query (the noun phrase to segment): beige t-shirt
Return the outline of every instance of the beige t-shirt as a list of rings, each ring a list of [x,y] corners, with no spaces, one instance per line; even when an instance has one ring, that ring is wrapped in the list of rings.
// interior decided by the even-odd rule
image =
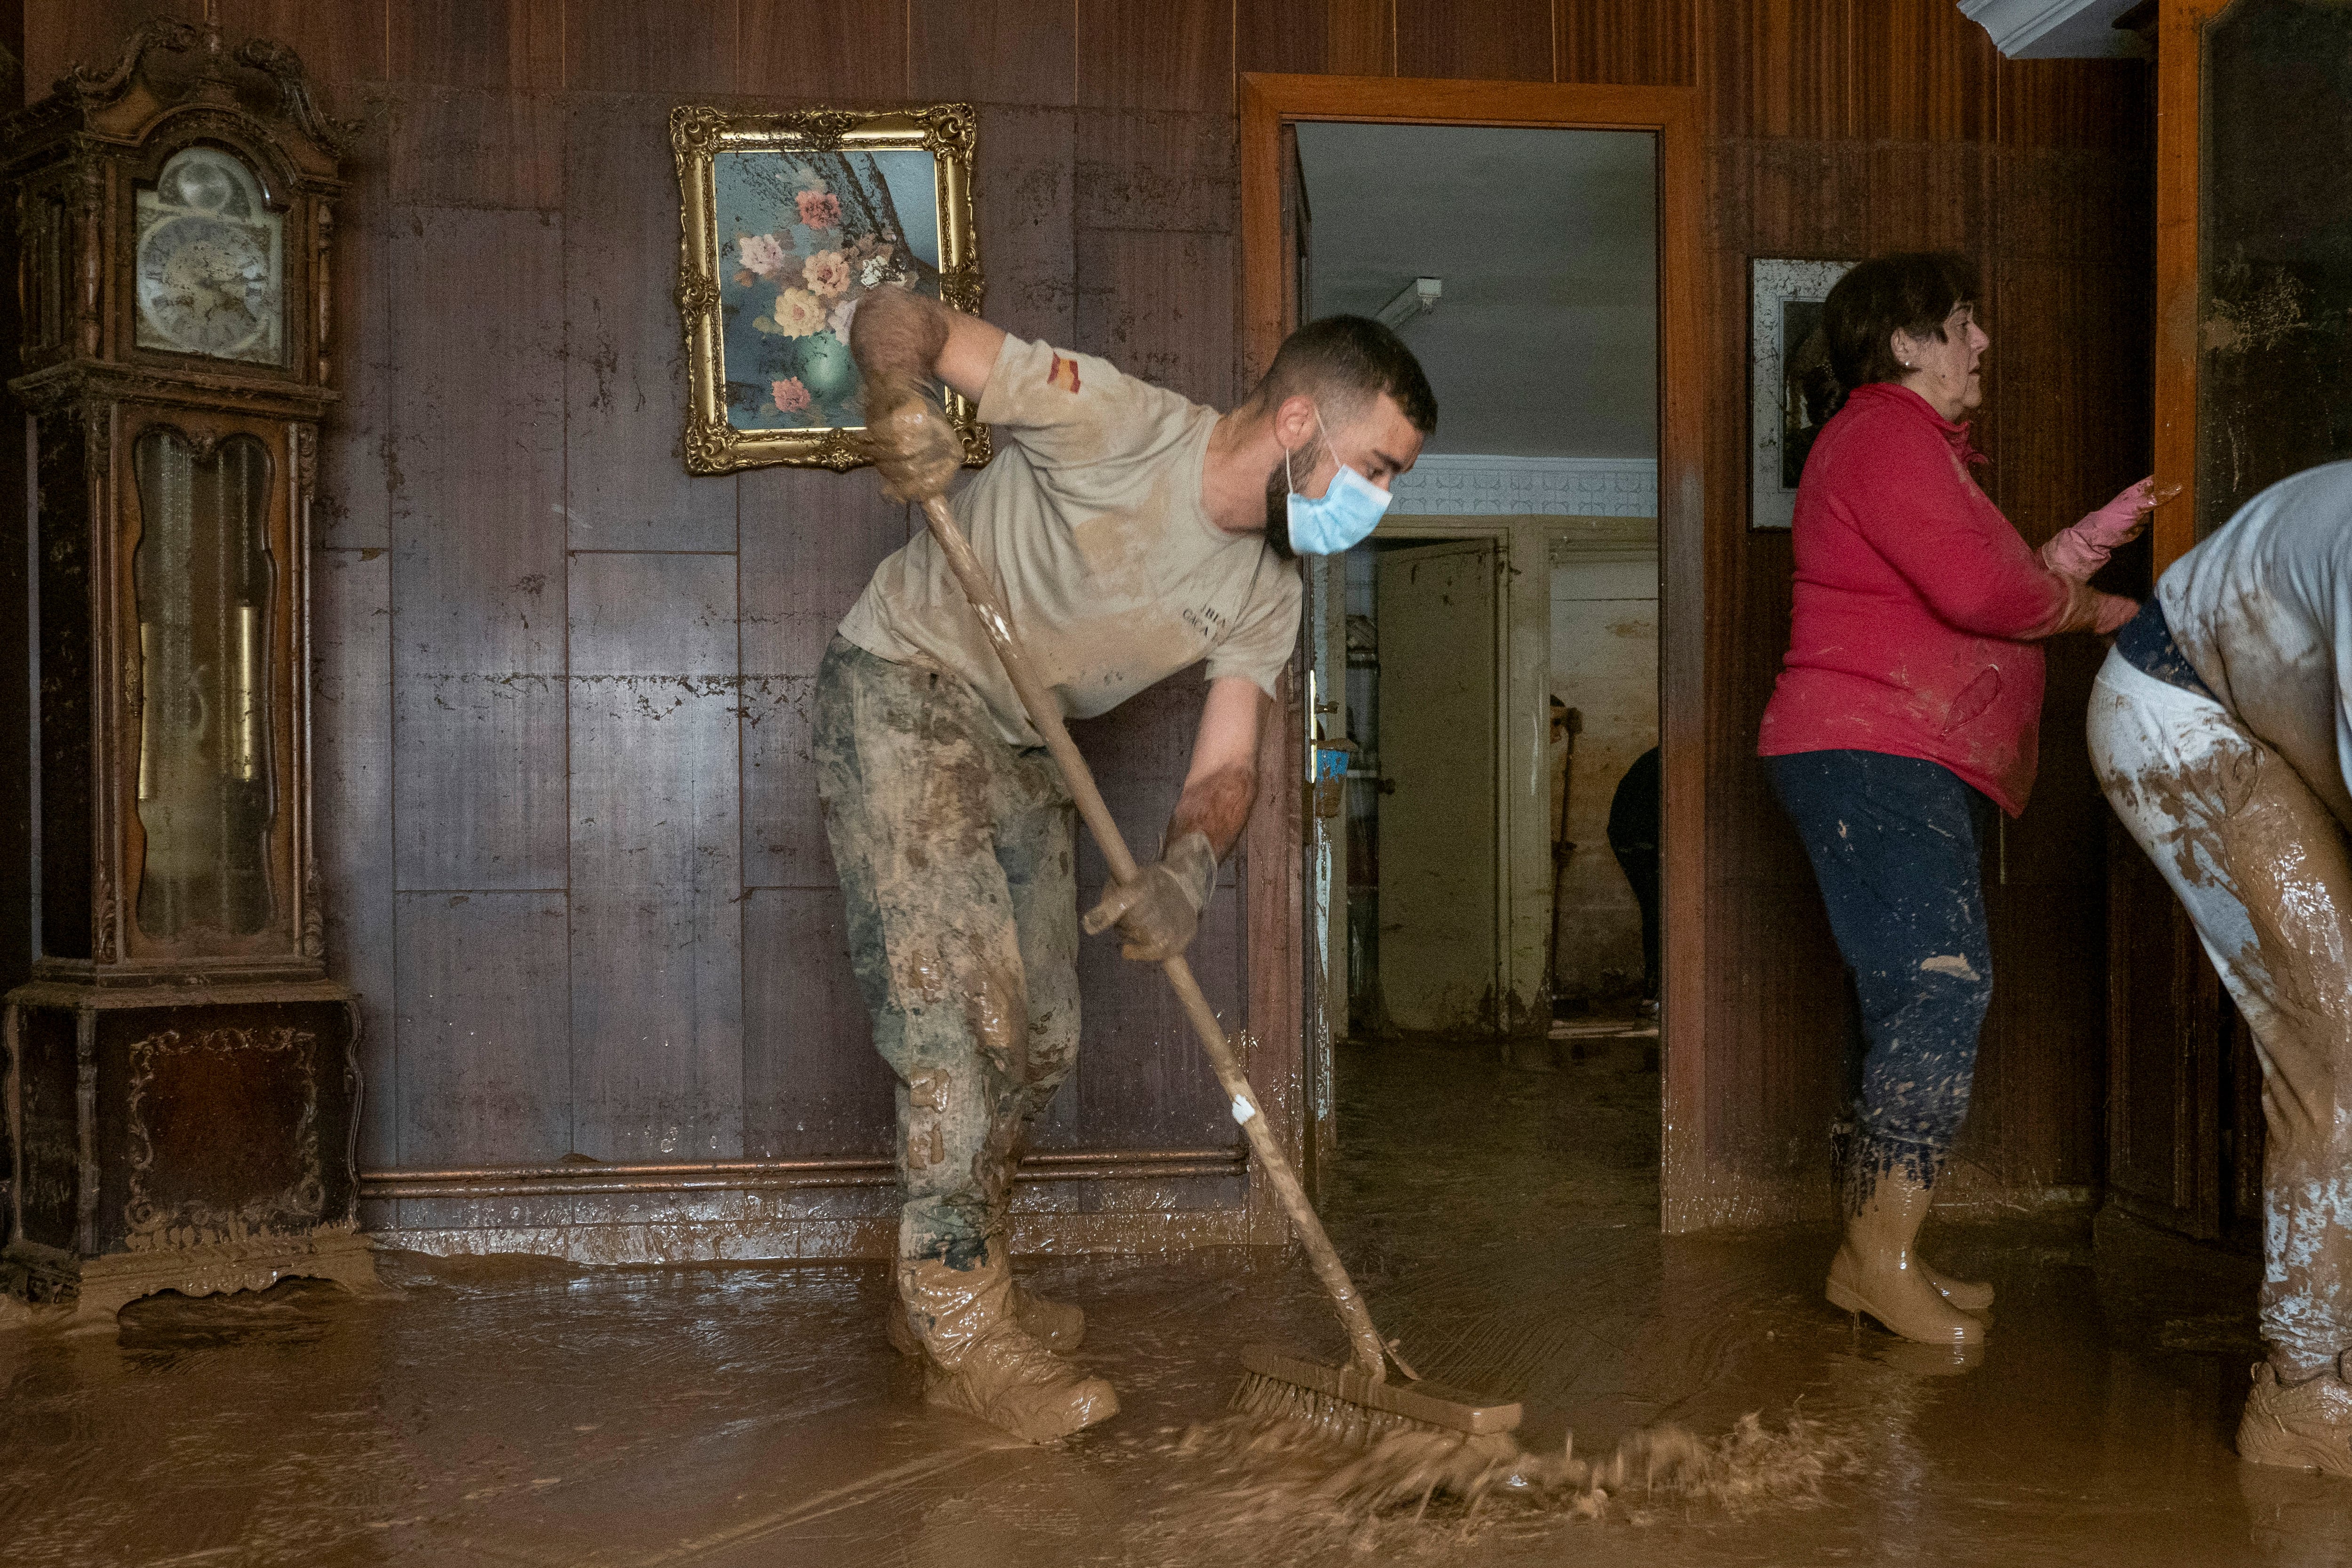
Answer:
[[[1095,717],[1174,672],[1206,658],[1208,679],[1244,676],[1270,694],[1295,646],[1303,595],[1298,574],[1255,533],[1226,533],[1202,510],[1201,477],[1216,412],[1118,371],[1104,360],[1007,337],[982,398],[978,416],[997,436],[997,456],[951,501],[977,554],[1004,595],[1015,631],[1067,718]],[[927,531],[883,562],[839,629],[847,640],[885,659],[955,673],[978,689],[1008,744],[1039,745],[1011,682],[934,540]]]

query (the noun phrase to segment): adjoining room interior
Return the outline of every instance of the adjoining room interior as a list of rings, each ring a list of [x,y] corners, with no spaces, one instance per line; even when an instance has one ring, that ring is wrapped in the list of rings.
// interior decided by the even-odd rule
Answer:
[[[1645,132],[1322,122],[1297,129],[1307,237],[1304,315],[1387,312],[1427,369],[1441,408],[1439,427],[1372,540],[1349,552],[1331,589],[1344,603],[1345,675],[1338,712],[1318,702],[1317,743],[1350,746],[1331,901],[1344,910],[1345,1000],[1331,1016],[1351,1037],[1519,1037],[1625,1030],[1654,1037],[1655,976],[1645,973],[1643,915],[1628,865],[1656,908],[1655,759],[1634,781],[1622,818],[1648,824],[1630,859],[1612,852],[1608,827],[1619,786],[1658,740],[1656,167],[1654,138]]]

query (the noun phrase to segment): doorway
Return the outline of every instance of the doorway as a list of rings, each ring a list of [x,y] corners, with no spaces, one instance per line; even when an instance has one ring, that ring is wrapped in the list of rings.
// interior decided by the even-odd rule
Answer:
[[[1317,849],[1347,868],[1318,884],[1307,918],[1346,934],[1327,977],[1330,1028],[1353,1037],[1546,1041],[1556,1013],[1623,999],[1623,937],[1641,946],[1636,903],[1590,807],[1655,740],[1656,146],[1643,132],[1320,122],[1295,131],[1298,319],[1345,311],[1377,316],[1402,336],[1427,371],[1442,414],[1417,468],[1396,481],[1391,521],[1344,562],[1309,567],[1309,597],[1345,596],[1346,660],[1318,681],[1317,746],[1350,752],[1340,812],[1318,811]],[[1621,582],[1643,564],[1570,558],[1562,548],[1616,524],[1647,553],[1648,582]],[[1613,634],[1583,622],[1634,593],[1653,603]],[[1588,706],[1596,721],[1580,760],[1577,742]],[[1645,841],[1658,840],[1654,784]]]
[[[1286,733],[1269,740],[1267,763],[1307,772],[1301,816],[1262,812],[1250,838],[1253,995],[1272,1004],[1286,988],[1298,1005],[1298,1152],[1318,1166],[1333,1152],[1334,1048],[1363,1012],[1399,1033],[1436,1017],[1449,1033],[1549,1034],[1554,994],[1638,1006],[1642,986],[1622,950],[1632,890],[1621,879],[1613,936],[1580,948],[1572,902],[1555,918],[1555,853],[1593,867],[1606,867],[1605,833],[1577,840],[1578,795],[1618,782],[1554,768],[1554,563],[1582,543],[1643,558],[1611,563],[1650,574],[1642,632],[1654,698],[1643,718],[1655,734],[1617,735],[1587,753],[1591,769],[1612,769],[1631,739],[1654,742],[1658,752],[1664,1220],[1675,1229],[1684,1145],[1705,1128],[1677,1107],[1697,1108],[1704,932],[1697,919],[1700,641],[1659,635],[1701,620],[1696,270],[1698,191],[1695,105],[1688,90],[1244,76],[1243,100],[1244,329],[1253,370],[1265,364],[1292,323],[1341,310],[1373,315],[1385,302],[1432,373],[1441,430],[1360,562],[1309,563],[1307,645]],[[1643,162],[1633,192],[1649,350],[1630,389],[1624,354],[1557,352],[1548,368],[1477,383],[1475,369],[1533,338],[1528,300],[1575,307],[1578,289],[1538,272],[1507,290],[1486,344],[1467,349],[1468,374],[1415,342],[1420,300],[1468,312],[1477,289],[1446,290],[1446,272],[1467,279],[1493,214],[1526,206],[1526,188],[1485,209],[1389,198],[1370,215],[1396,232],[1417,228],[1444,257],[1334,289],[1320,260],[1364,204],[1319,192],[1312,167],[1318,137],[1429,132],[1510,130],[1638,142]],[[1459,417],[1486,397],[1540,410],[1551,393],[1609,384],[1600,404],[1639,415],[1647,440],[1638,485],[1622,480],[1632,452],[1587,447],[1554,416]],[[1420,807],[1402,801],[1407,766],[1433,773]],[[1571,591],[1561,602],[1597,609],[1622,594]],[[1570,785],[1570,823],[1558,817],[1561,783]],[[1579,253],[1569,231],[1552,259]],[[1391,159],[1392,187],[1413,187]]]
[[[1396,481],[1391,519],[1344,563],[1309,566],[1309,597],[1346,597],[1345,677],[1330,650],[1318,650],[1318,746],[1351,751],[1340,813],[1319,816],[1317,837],[1347,871],[1316,886],[1333,940],[1331,1027],[1355,1036],[1542,1040],[1557,1010],[1621,998],[1625,944],[1641,945],[1635,903],[1589,807],[1655,742],[1655,468],[1657,446],[1657,145],[1647,132],[1326,122],[1297,126],[1292,188],[1299,319],[1345,312],[1379,317],[1413,350],[1430,378],[1441,416],[1415,469]],[[1583,622],[1637,594],[1651,607],[1610,629]],[[1620,534],[1640,558],[1622,562],[1595,555]],[[1559,814],[1587,818],[1582,858]],[[1583,707],[1594,710],[1591,742],[1574,755]]]

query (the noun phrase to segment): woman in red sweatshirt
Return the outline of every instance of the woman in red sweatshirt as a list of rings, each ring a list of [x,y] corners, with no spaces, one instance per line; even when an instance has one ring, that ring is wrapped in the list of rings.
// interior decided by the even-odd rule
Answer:
[[[1937,1171],[1965,1114],[1980,1028],[1991,996],[1991,962],[1978,866],[1995,808],[2019,815],[2032,784],[2044,676],[2039,640],[2068,631],[2111,632],[2136,610],[2131,601],[2092,591],[2084,580],[2138,524],[2150,500],[2146,480],[2035,552],[1977,486],[1965,416],[1982,402],[1979,363],[1989,339],[1974,319],[1975,272],[1958,256],[1895,254],[1854,267],[1825,301],[1822,327],[1842,403],[1810,450],[1796,498],[1791,642],[1761,726],[1759,749],[1810,857],[1855,996],[1860,1029],[1849,1050],[1846,1110],[1832,1135],[1845,1237],[1828,1274],[1827,1299],[1912,1340],[1960,1345],[1981,1342],[1982,1324],[1959,1309],[1990,1305],[1990,1288],[1936,1276],[1911,1251]]]

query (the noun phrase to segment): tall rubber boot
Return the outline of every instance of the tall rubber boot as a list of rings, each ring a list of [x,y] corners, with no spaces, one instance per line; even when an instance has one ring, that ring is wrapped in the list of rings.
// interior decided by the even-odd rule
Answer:
[[[899,1263],[895,1282],[906,1317],[925,1355],[927,1403],[971,1414],[1027,1442],[1053,1442],[1118,1413],[1118,1400],[1108,1382],[1078,1373],[1020,1327],[1013,1310],[1011,1276],[1000,1253],[971,1269],[957,1270],[936,1259]]]
[[[2348,1352],[2317,1375],[2283,1383],[2270,1363],[2256,1363],[2252,1370],[2253,1385],[2242,1415],[2235,1446],[2242,1458],[2253,1464],[2317,1470],[2352,1479],[2352,1386],[2344,1375]]]
[[[1832,1305],[1856,1314],[1866,1313],[1901,1338],[1929,1344],[1973,1345],[1982,1343],[1983,1325],[1954,1307],[1930,1284],[1911,1249],[1932,1201],[1929,1187],[1891,1171],[1879,1177],[1870,1194],[1847,1221],[1845,1237],[1832,1264],[1824,1291]]]
[[[1994,1289],[1989,1283],[1958,1279],[1943,1275],[1922,1258],[1913,1259],[1928,1284],[1957,1308],[1973,1312],[1990,1308],[1994,1299]],[[1832,1190],[1842,1200],[1852,1191],[1856,1173],[1853,1163],[1858,1139],[1853,1121],[1843,1118],[1832,1126],[1831,1136],[1831,1162]]]

